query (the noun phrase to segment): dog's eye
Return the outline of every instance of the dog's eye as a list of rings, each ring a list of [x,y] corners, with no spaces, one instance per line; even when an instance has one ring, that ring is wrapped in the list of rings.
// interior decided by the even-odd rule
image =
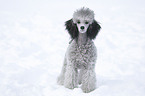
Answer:
[[[86,24],[90,23],[86,21],[85,24]]]
[[[80,21],[77,21],[78,24],[80,24]]]

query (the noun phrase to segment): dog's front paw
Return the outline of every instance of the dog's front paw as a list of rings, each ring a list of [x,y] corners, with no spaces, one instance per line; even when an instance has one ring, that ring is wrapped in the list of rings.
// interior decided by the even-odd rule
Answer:
[[[77,87],[76,85],[75,87],[75,85],[71,83],[66,83],[68,84],[64,84],[65,87],[71,89],[73,89]]]
[[[83,86],[82,84],[81,88],[84,93],[88,93],[95,90],[97,88],[94,86]]]

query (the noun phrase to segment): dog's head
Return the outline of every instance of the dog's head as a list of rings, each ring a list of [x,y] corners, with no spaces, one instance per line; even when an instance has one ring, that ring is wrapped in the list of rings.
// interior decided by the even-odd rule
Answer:
[[[65,22],[65,24],[66,28],[71,36],[72,39],[74,39],[78,37],[79,32],[82,33],[88,32],[87,33],[88,38],[93,39],[95,38],[99,31],[101,27],[100,26],[96,20],[94,18],[94,12],[88,8],[84,8],[84,7],[80,9],[75,12],[74,11],[73,18]]]

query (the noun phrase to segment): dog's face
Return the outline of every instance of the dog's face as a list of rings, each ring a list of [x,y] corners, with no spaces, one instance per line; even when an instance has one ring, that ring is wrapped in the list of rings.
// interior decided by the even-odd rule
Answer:
[[[82,33],[88,32],[87,31],[87,30],[89,26],[90,22],[86,20],[77,20],[76,24],[79,32]]]
[[[74,11],[73,18],[65,22],[66,29],[67,29],[72,39],[74,39],[78,37],[79,33],[85,33],[85,32],[87,33],[87,37],[91,39],[95,39],[95,38],[100,30],[101,27],[98,23],[94,18],[94,12],[88,8],[81,8],[81,9],[76,11],[75,13]]]

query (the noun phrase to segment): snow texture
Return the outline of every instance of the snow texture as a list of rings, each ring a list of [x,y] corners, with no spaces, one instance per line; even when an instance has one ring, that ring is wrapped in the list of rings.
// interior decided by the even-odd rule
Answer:
[[[71,0],[73,1],[65,0],[1,0],[0,3],[0,96],[144,96],[145,94],[145,26],[145,11],[144,0],[77,0]],[[96,67],[97,84],[97,88],[95,91],[88,93],[83,93],[80,88],[76,88],[73,90],[71,90],[59,85],[57,85],[56,80],[61,70],[63,63],[64,56],[70,40],[69,36],[64,26],[64,21],[71,19],[74,11],[79,8],[84,6],[93,10],[95,14],[95,19],[99,22],[102,27],[102,29],[94,42],[97,47],[97,51],[98,53]]]

